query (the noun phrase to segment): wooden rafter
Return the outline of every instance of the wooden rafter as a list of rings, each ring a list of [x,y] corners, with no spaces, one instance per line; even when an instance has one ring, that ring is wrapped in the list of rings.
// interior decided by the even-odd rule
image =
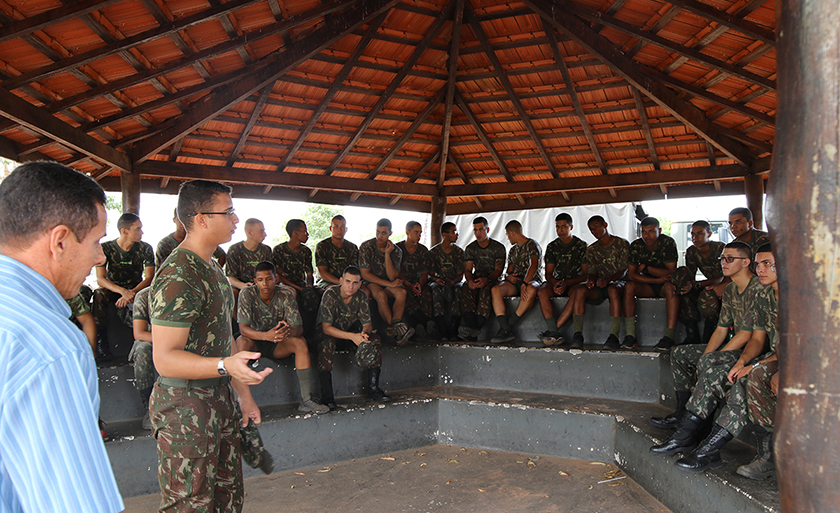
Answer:
[[[108,6],[116,3],[122,0],[81,0],[68,3],[68,4],[22,20],[16,21],[13,26],[0,28],[0,43],[8,41],[74,18]]]
[[[386,89],[381,93],[381,97],[371,109],[366,117],[342,150],[326,169],[326,175],[331,175],[347,154],[358,141],[361,136],[370,125],[411,69],[417,62],[451,15],[455,3],[449,2],[439,15],[431,27],[416,47],[399,72],[392,80]]]
[[[408,183],[414,183],[418,179],[425,174],[428,169],[440,158],[440,151],[436,151],[432,156],[428,158],[420,168],[409,178]]]
[[[719,10],[709,5],[693,0],[669,0],[670,3],[730,29],[732,29],[757,40],[770,44],[775,44],[775,35],[773,31],[744,19],[743,16],[747,13],[741,13],[734,15]]]
[[[532,142],[543,159],[553,177],[559,177],[557,169],[548,154],[529,116],[525,110],[509,79],[505,74],[505,71],[498,57],[494,51],[488,50],[486,54],[496,72],[496,77],[502,85],[531,138]],[[472,30],[482,47],[487,48],[490,46],[486,35],[470,9],[469,23]],[[597,146],[594,150],[597,152]],[[602,159],[599,164],[603,163]],[[596,158],[600,158],[599,154]]]
[[[459,92],[456,92],[456,103],[471,123],[482,143],[487,149],[497,166],[508,182],[514,182],[513,178],[507,166],[502,159],[497,151],[492,144],[487,133],[470,109]]]
[[[575,90],[572,78],[559,47],[553,28],[549,22],[544,19],[542,19],[543,26],[550,43],[549,43],[557,65],[557,69],[560,71],[569,92],[569,95],[581,124],[582,129],[598,166],[603,174],[608,174],[608,170],[605,162],[598,147],[586,117],[578,96]]]
[[[263,59],[266,65],[254,74],[242,79],[219,91],[212,93],[208,98],[185,115],[178,118],[176,123],[136,144],[132,151],[133,160],[138,163],[145,160],[200,125],[239,102],[257,90],[272,82],[307,58],[330,45],[358,26],[363,24],[394,5],[399,0],[360,0],[339,16],[332,16],[323,26],[297,42],[294,47]]]
[[[442,187],[445,180],[446,165],[448,160],[450,145],[450,133],[455,92],[457,87],[456,80],[464,12],[464,0],[456,0],[451,39],[448,60],[448,77],[447,81],[445,106],[441,142],[441,154],[438,181],[438,186]]]
[[[700,109],[681,99],[664,85],[639,72],[637,64],[619,51],[610,41],[591,30],[591,28],[556,4],[543,0],[523,0],[555,27],[566,34],[591,53],[597,56],[617,74],[642,91],[659,105],[726,154],[744,166],[748,166],[755,158],[746,146],[721,134],[720,128],[712,123]]]
[[[631,87],[634,99],[638,112],[643,133],[644,133],[654,168],[658,172],[661,168],[658,156],[654,142],[645,106],[640,93],[635,87]],[[706,144],[710,147],[712,146],[707,142]]]
[[[253,109],[244,127],[236,144],[231,152],[227,162],[227,167],[232,167],[236,161],[250,134],[255,125],[272,89],[272,83],[265,86],[261,92]]]
[[[658,79],[678,89],[689,93],[697,97],[711,102],[724,107],[728,110],[734,111],[755,119],[760,120],[775,126],[775,118],[769,115],[746,106],[744,101],[735,101],[727,99],[710,92],[703,88],[688,84],[676,79],[669,75],[657,72],[651,72],[648,67],[645,72]],[[762,89],[762,92],[766,91]]]

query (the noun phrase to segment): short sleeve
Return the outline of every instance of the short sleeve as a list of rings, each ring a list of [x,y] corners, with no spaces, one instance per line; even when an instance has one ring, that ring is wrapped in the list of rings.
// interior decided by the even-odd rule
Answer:
[[[182,275],[176,267],[166,267],[161,269],[153,284],[150,302],[150,318],[153,325],[176,327],[189,327],[195,319],[199,317],[200,308],[204,301],[196,285],[191,277]]]
[[[719,327],[730,328],[734,326],[734,313],[732,308],[733,292],[736,286],[732,282],[726,286],[723,293],[721,310],[718,325]]]
[[[279,292],[283,294],[282,306],[284,311],[283,313],[283,317],[290,327],[298,326],[302,325],[302,321],[297,304],[297,302],[293,294],[290,290],[282,290],[278,289]]]
[[[370,245],[365,243],[360,246],[359,253],[360,253],[359,258],[359,267],[362,269],[371,269],[371,264],[370,260],[369,249]]]
[[[154,251],[151,245],[147,243],[144,243],[143,248],[143,262],[145,268],[150,267],[155,267],[155,258]]]
[[[360,296],[359,303],[358,318],[362,325],[371,324],[372,322],[369,306],[369,302],[366,295],[362,292]]]
[[[253,322],[253,300],[255,296],[254,293],[254,287],[248,286],[241,290],[238,300],[237,313],[237,323],[247,324],[251,325]]]

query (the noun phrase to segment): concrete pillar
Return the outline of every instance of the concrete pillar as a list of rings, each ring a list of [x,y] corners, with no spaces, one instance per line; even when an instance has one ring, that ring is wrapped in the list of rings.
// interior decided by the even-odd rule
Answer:
[[[444,221],[446,213],[446,197],[442,196],[433,196],[431,199],[431,236],[432,245],[435,245],[441,242],[440,229]]]
[[[139,215],[140,207],[140,177],[139,173],[130,173],[122,171],[120,175],[122,196],[123,213],[133,213]]]
[[[840,11],[835,0],[781,0],[776,3],[778,74],[778,103],[775,146],[768,190],[768,218],[780,285],[780,384],[774,441],[780,489],[782,511],[802,513],[840,511],[840,488],[837,484],[837,471],[840,460],[840,392],[840,258],[840,195],[837,190],[840,179],[840,115]]]
[[[761,175],[747,174],[744,181],[747,206],[751,211],[753,215],[754,225],[756,229],[762,229],[764,221],[764,183]]]

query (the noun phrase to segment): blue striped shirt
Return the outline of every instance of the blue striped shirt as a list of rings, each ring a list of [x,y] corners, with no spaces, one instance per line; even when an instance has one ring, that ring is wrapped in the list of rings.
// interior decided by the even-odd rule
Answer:
[[[124,507],[97,424],[99,401],[96,367],[89,345],[83,333],[69,321],[70,308],[52,284],[42,276],[16,260],[0,255],[0,512],[120,512]]]

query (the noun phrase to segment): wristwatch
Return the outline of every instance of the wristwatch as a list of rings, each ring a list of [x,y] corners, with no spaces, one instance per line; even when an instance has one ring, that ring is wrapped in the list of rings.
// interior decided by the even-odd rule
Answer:
[[[217,369],[220,376],[225,376],[228,374],[225,368],[224,362],[225,358],[223,357],[218,361],[217,365]]]

